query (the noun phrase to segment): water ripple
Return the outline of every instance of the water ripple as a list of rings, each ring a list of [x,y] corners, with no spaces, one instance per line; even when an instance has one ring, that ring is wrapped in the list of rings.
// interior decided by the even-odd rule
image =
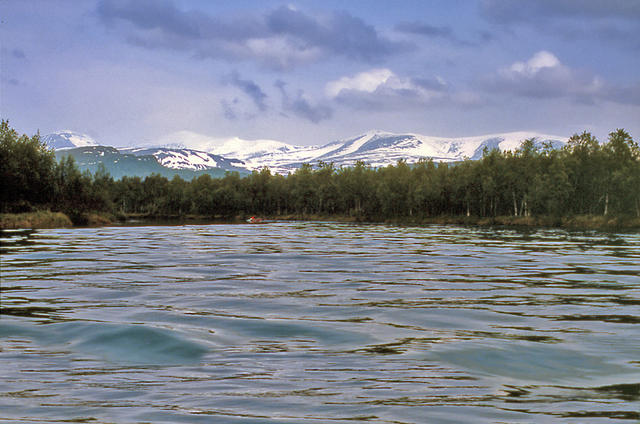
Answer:
[[[315,423],[364,421],[373,423],[582,421],[603,422],[639,420],[640,234],[494,229],[450,226],[408,227],[399,226],[280,222],[267,225],[205,225],[48,230],[3,232],[0,236],[1,265],[0,372],[0,418],[6,421],[89,422],[206,422]]]

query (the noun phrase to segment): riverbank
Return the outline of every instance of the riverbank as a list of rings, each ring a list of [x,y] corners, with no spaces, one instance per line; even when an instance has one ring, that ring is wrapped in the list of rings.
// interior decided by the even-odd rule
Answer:
[[[0,229],[30,229],[59,228],[72,227],[73,223],[67,215],[60,212],[40,211],[35,212],[19,213],[4,213],[0,214]]]
[[[551,228],[559,228],[571,230],[629,231],[640,231],[640,218],[630,217],[620,217],[589,215],[580,215],[568,217],[538,216],[534,217],[507,216],[485,217],[449,216],[426,218],[418,219],[414,221],[392,221],[400,224],[413,223],[418,225],[439,224],[473,225],[478,226],[532,227]]]
[[[357,223],[385,223],[399,225],[413,225],[417,226],[430,225],[453,225],[488,226],[546,228],[561,228],[571,230],[627,231],[640,231],[640,217],[621,217],[594,215],[582,215],[567,217],[539,216],[534,217],[510,216],[485,217],[469,216],[451,216],[415,217],[404,217],[396,219],[388,219],[383,221],[369,220],[360,217],[342,216],[306,215],[286,215],[277,217],[273,219],[287,220],[352,222]]]
[[[561,228],[571,230],[628,231],[640,231],[640,217],[624,217],[585,215],[566,217],[539,216],[533,217],[500,216],[494,217],[456,216],[406,217],[381,221],[355,216],[329,215],[280,215],[262,217],[268,220],[348,222],[357,223],[383,223],[399,225],[460,225],[481,226]],[[39,211],[14,214],[0,214],[0,229],[35,229],[119,225],[167,225],[229,223],[245,223],[245,216],[230,217],[189,215],[185,216],[154,216],[142,214],[134,214],[115,216],[90,213],[73,220],[68,216],[60,212]]]
[[[39,229],[81,227],[96,227],[116,225],[162,225],[207,224],[220,222],[229,223],[241,223],[246,221],[241,217],[233,219],[218,217],[190,215],[184,216],[159,216],[144,214],[137,214],[115,215],[100,213],[85,213],[71,216],[60,212],[45,211],[41,211],[21,213],[0,213],[0,230],[23,229]]]
[[[0,229],[36,229],[76,227],[89,226],[93,227],[100,226],[111,225],[118,220],[110,215],[91,213],[71,217],[65,213],[59,212],[53,212],[46,210],[40,211],[21,213],[4,213],[0,214]]]

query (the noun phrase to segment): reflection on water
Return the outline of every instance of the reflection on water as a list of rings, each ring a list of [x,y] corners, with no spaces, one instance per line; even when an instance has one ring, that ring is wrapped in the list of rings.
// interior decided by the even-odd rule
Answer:
[[[11,422],[190,422],[313,423],[362,421],[380,423],[465,422],[607,422],[640,420],[640,235],[550,230],[515,230],[433,226],[418,228],[392,226],[281,222],[267,225],[208,225],[19,231],[1,233],[0,420]]]

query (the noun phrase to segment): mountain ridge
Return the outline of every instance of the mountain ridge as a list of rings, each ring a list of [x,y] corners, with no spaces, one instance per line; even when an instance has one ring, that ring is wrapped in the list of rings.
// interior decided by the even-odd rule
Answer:
[[[119,153],[137,156],[153,156],[159,165],[166,168],[198,171],[217,169],[223,172],[231,171],[248,172],[266,167],[276,173],[285,174],[294,171],[304,163],[315,165],[321,162],[332,163],[337,167],[351,166],[360,161],[376,168],[391,165],[402,159],[411,164],[421,159],[431,159],[437,162],[454,162],[466,159],[481,159],[484,149],[516,150],[525,139],[533,138],[538,146],[548,143],[555,148],[560,148],[568,138],[532,132],[522,131],[456,138],[436,137],[413,133],[395,133],[378,130],[373,130],[350,138],[333,141],[323,145],[302,146],[269,139],[245,140],[237,137],[222,139],[187,131],[170,134],[154,142],[134,147],[118,148]],[[47,145],[57,150],[97,146],[98,142],[81,134],[66,131],[47,135],[43,139]],[[74,143],[84,144],[74,147]]]

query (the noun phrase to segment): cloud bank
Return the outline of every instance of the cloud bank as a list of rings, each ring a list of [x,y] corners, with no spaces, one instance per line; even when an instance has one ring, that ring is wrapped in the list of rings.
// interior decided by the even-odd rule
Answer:
[[[408,44],[390,40],[364,21],[346,12],[330,12],[320,16],[311,15],[290,7],[283,6],[260,14],[246,14],[226,19],[199,11],[183,11],[168,0],[101,0],[96,10],[100,21],[109,28],[123,34],[127,42],[148,49],[165,49],[187,51],[197,57],[237,61],[242,60],[253,61],[274,69],[290,69],[298,65],[338,56],[356,61],[373,62],[392,55],[407,48]]]
[[[570,40],[579,40],[588,39],[613,41],[620,47],[625,48],[630,47],[636,50],[640,49],[640,1],[634,0],[547,0],[525,1],[499,0],[484,0],[481,4],[480,9],[482,14],[488,21],[496,24],[514,27],[524,25],[532,27],[542,28]]]
[[[488,92],[495,92],[530,98],[547,99],[566,97],[578,102],[588,104],[593,104],[604,100],[622,104],[640,104],[640,90],[636,87],[620,87],[607,83],[601,78],[588,72],[575,70],[566,66],[553,54],[547,51],[539,51],[526,61],[519,61],[506,68],[501,69],[495,74],[483,80],[483,88]]]

